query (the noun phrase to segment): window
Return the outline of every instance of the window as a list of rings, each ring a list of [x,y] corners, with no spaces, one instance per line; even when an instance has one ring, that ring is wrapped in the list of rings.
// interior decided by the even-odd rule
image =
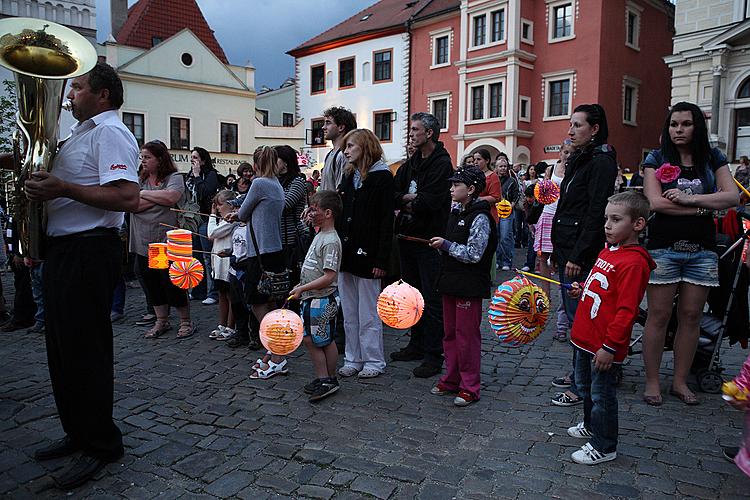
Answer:
[[[505,10],[501,10],[495,11],[490,14],[491,20],[491,31],[490,42],[499,42],[505,39]]]
[[[158,36],[152,36],[152,47],[154,47],[163,41],[163,38]]]
[[[351,88],[355,86],[355,58],[350,58],[339,60],[339,89]]]
[[[382,142],[392,142],[392,110],[387,110],[385,111],[380,111],[374,112],[374,132],[377,138]]]
[[[435,66],[449,64],[449,37],[450,36],[447,35],[436,38],[434,44],[434,55],[435,53],[434,62]]]
[[[569,116],[570,90],[570,80],[566,78],[563,80],[554,80],[549,82],[549,103],[547,115],[550,117]]]
[[[637,111],[638,91],[641,81],[635,78],[629,77],[626,76],[623,80],[623,123],[627,125],[637,126]]]
[[[282,125],[285,127],[293,127],[294,125],[294,115],[291,113],[283,113],[283,120]]]
[[[529,97],[521,96],[520,99],[519,120],[529,122],[530,120],[530,112],[531,100]]]
[[[190,120],[185,118],[180,118],[170,117],[170,149],[179,150],[190,150]]]
[[[260,120],[263,126],[268,126],[269,122],[269,112],[266,110],[256,109],[257,112],[260,116]]]
[[[221,147],[220,151],[223,153],[238,153],[238,125],[233,123],[220,123],[220,133],[221,135],[220,139]]]
[[[312,147],[322,147],[326,145],[323,129],[324,122],[324,118],[317,118],[311,120],[311,139],[310,143]]]
[[[145,141],[144,118],[143,114],[123,112],[122,117],[123,122],[135,137],[139,147],[142,147]]]
[[[502,116],[502,83],[498,82],[498,83],[489,84],[489,118],[498,118]]]
[[[473,42],[472,44],[474,47],[484,45],[486,42],[486,15],[482,14],[473,18]]]
[[[441,99],[436,99],[432,101],[432,113],[437,119],[440,125],[440,130],[447,130],[448,128],[447,118],[448,108],[448,98],[443,98]]]
[[[193,58],[191,54],[186,52],[181,55],[181,60],[182,64],[188,67],[190,67],[193,63]]]
[[[387,50],[374,52],[373,57],[373,61],[374,71],[373,80],[375,83],[380,82],[392,81],[392,49]]]
[[[634,4],[628,3],[626,10],[626,37],[625,44],[629,47],[639,51],[640,11],[641,8]]]
[[[471,88],[471,120],[479,120],[484,118],[484,86],[477,86]]]
[[[521,41],[529,44],[533,44],[533,22],[525,20],[522,20],[521,25]]]
[[[550,34],[549,38],[551,42],[559,41],[572,38],[574,37],[574,31],[573,2],[570,1],[566,2],[557,2],[550,5],[550,10],[549,14],[550,20]]]
[[[321,93],[325,92],[325,63],[320,65],[314,66],[311,67],[311,94]]]

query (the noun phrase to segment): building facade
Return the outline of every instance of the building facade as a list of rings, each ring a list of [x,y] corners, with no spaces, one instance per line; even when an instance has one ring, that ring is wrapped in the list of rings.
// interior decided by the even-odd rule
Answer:
[[[708,117],[711,142],[723,150],[731,160],[750,155],[750,54],[746,53],[750,41],[750,3],[746,0],[704,0],[700,2],[676,2],[674,49],[673,54],[665,59],[672,71],[672,103],[687,101],[698,104]]]
[[[295,111],[296,87],[296,83],[293,78],[289,78],[277,89],[271,89],[264,86],[258,93],[256,97],[256,119],[265,126],[292,127],[296,124]]]

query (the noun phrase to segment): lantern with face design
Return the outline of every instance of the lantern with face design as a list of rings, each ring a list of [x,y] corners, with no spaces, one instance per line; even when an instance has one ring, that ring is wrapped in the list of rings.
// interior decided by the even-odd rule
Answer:
[[[549,314],[549,300],[545,293],[536,285],[524,277],[518,276],[499,285],[491,300],[488,317],[491,326],[500,341],[514,347],[526,344],[538,337],[543,330]]]

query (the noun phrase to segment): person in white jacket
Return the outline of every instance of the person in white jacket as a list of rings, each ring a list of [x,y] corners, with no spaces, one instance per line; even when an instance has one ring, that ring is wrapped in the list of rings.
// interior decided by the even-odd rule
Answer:
[[[208,222],[207,235],[212,242],[212,247],[215,252],[211,254],[212,276],[215,288],[218,292],[219,315],[217,328],[209,334],[209,338],[223,341],[228,339],[235,333],[234,326],[234,317],[231,306],[229,284],[229,257],[223,257],[218,254],[223,254],[226,249],[226,254],[231,254],[232,244],[232,237],[235,227],[240,223],[236,222],[231,223],[224,220],[224,216],[236,209],[229,202],[236,197],[236,193],[229,190],[222,190],[214,197],[212,209],[213,213]]]

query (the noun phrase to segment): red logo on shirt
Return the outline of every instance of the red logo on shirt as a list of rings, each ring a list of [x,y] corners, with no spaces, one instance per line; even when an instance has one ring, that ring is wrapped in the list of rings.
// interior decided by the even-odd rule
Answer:
[[[119,170],[127,170],[127,166],[124,164],[112,164],[110,167],[111,172],[112,171]]]

